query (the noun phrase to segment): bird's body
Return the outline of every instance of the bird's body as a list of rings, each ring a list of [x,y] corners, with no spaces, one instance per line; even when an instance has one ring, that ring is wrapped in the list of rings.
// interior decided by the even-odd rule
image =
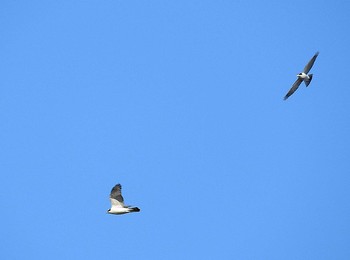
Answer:
[[[309,77],[306,73],[302,72],[303,73],[300,73],[296,76],[299,78],[303,79],[303,80],[307,78],[309,78]]]
[[[308,74],[308,73],[311,69],[316,59],[319,54],[319,52],[317,52],[311,59],[307,64],[302,72],[297,75],[297,79],[294,83],[291,88],[285,96],[284,99],[285,100],[293,94],[298,88],[301,83],[304,82],[307,88],[310,83],[313,77],[313,74]]]
[[[111,207],[107,212],[107,213],[112,214],[119,215],[128,213],[133,212],[139,212],[140,210],[139,208],[135,207],[128,206],[124,205],[124,199],[121,194],[121,186],[120,184],[116,184],[111,191],[110,196]]]
[[[130,208],[129,207],[123,208],[112,207],[108,212],[110,214],[114,214],[119,215],[128,213],[133,212],[137,212],[141,211],[136,207]]]

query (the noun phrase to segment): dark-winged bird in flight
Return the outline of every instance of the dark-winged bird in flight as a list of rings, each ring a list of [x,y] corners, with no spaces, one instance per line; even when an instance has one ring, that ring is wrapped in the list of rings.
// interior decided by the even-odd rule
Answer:
[[[111,207],[107,212],[107,213],[112,214],[121,215],[119,214],[124,214],[132,212],[138,212],[141,210],[137,207],[133,207],[124,205],[124,200],[121,193],[121,186],[120,184],[116,184],[111,191],[110,196]]]
[[[319,54],[319,52],[317,52],[311,59],[307,64],[302,72],[297,75],[297,79],[294,83],[291,88],[285,96],[284,99],[285,100],[291,96],[298,88],[300,84],[304,81],[306,87],[309,85],[313,77],[313,74],[308,74],[308,73],[311,69],[316,59]]]

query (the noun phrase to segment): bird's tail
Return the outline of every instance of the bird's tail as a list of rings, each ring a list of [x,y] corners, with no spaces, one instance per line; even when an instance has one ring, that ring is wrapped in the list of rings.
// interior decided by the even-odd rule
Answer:
[[[313,77],[313,74],[309,74],[309,76],[308,74],[309,78],[306,78],[304,81],[304,82],[307,88],[309,84],[310,84]]]
[[[140,212],[140,209],[137,207],[130,207],[129,210],[130,208],[130,212]]]

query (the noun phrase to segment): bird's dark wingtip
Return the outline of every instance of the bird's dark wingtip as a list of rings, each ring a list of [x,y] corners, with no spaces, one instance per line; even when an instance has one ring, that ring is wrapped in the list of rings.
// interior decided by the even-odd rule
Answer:
[[[140,212],[140,209],[137,207],[132,207],[131,210],[131,212]]]

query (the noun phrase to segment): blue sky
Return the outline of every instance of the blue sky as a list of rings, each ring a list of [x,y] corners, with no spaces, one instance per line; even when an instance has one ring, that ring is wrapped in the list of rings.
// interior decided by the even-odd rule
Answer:
[[[0,140],[1,226],[1,259],[316,259],[350,259],[350,182],[349,171],[350,145],[349,88],[350,3],[345,1],[230,1],[34,1],[3,1],[0,10],[1,36]],[[109,190],[117,183],[122,183],[125,202],[140,207],[142,212],[120,216],[107,215]],[[317,50],[320,54],[312,70],[314,78],[308,89],[303,85],[285,102],[283,98],[304,66]]]

